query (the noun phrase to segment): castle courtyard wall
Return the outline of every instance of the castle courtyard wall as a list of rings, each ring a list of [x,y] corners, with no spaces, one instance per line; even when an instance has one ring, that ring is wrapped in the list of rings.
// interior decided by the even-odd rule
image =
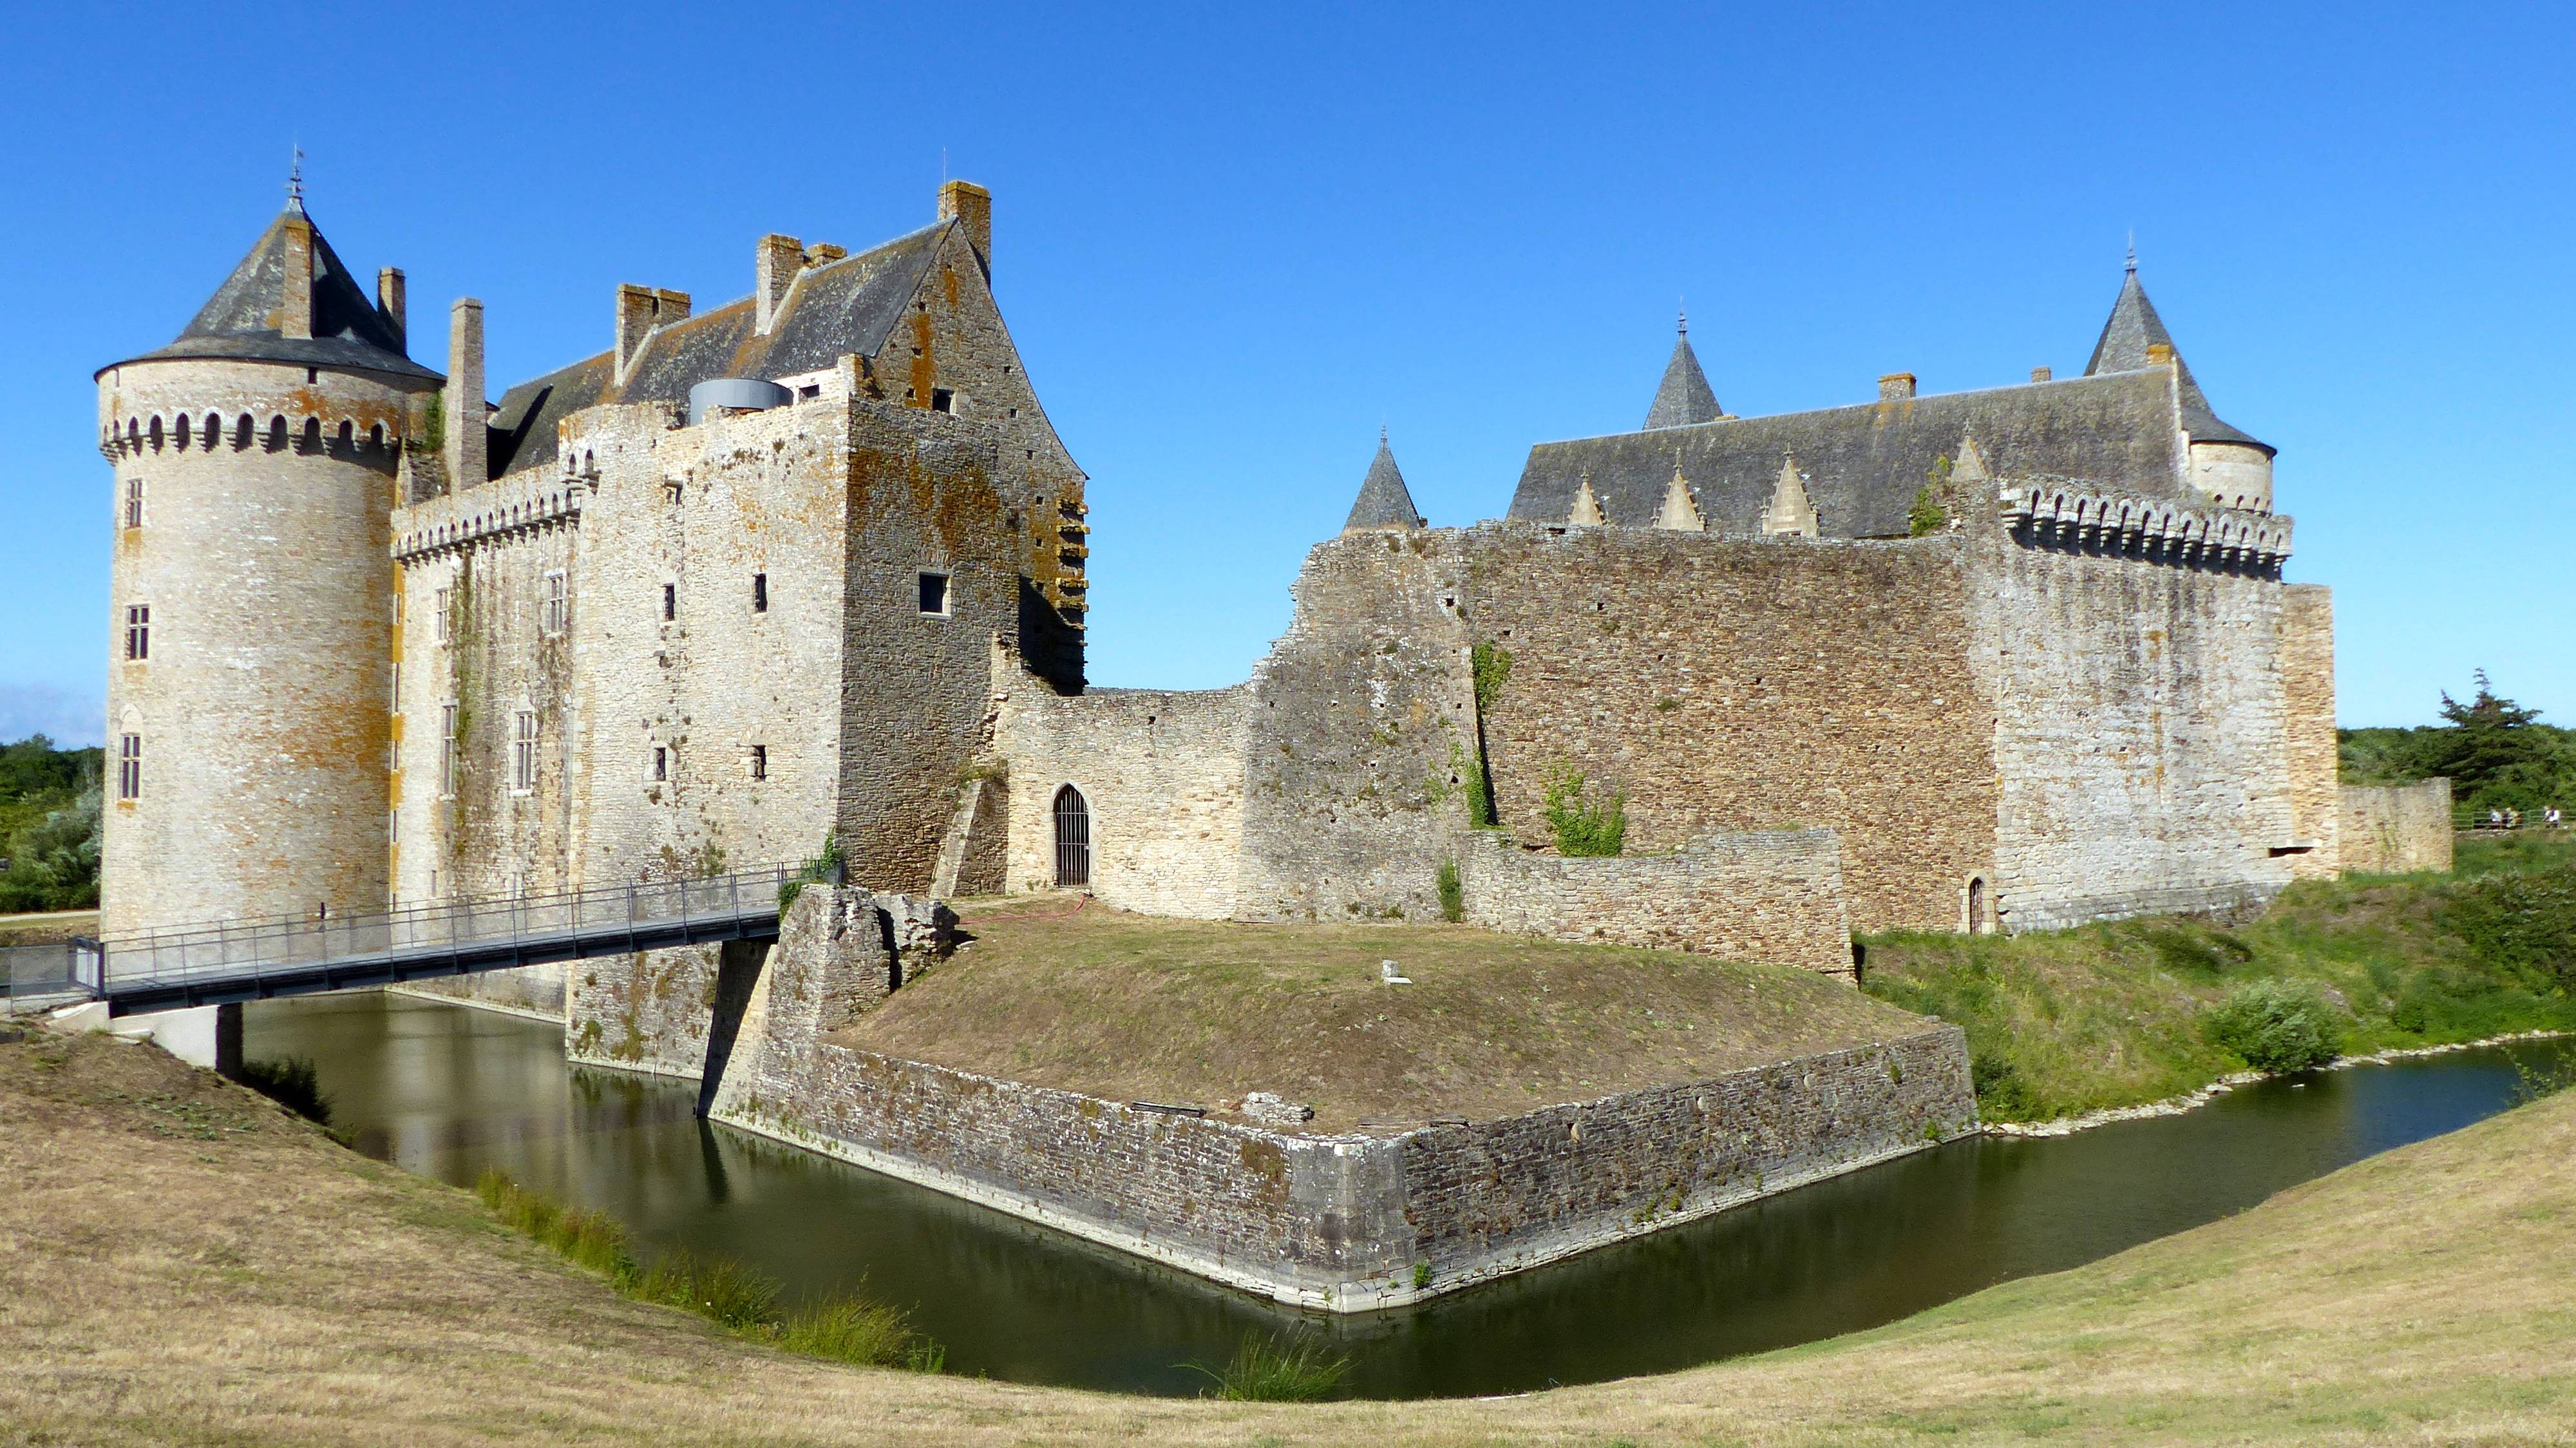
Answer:
[[[1062,788],[1078,789],[1089,812],[1091,855],[1089,890],[1106,904],[1141,913],[1208,919],[1230,918],[1237,911],[1244,819],[1249,685],[1214,691],[1097,690],[1061,696],[1034,678],[1021,674],[1003,708],[995,745],[1010,771],[1007,888],[1017,891],[1050,889],[1058,885],[1054,809]]]
[[[2404,786],[2343,786],[2338,793],[2341,812],[2340,863],[2345,872],[2387,874],[2429,871],[2448,873],[2453,867],[2454,838],[2452,782],[2439,777]]]
[[[2336,709],[2332,593],[2324,585],[2294,584],[2283,587],[2281,669],[2293,834],[2305,848],[2290,857],[2294,878],[2331,878],[2340,871],[2339,837],[2342,817],[2339,780],[2340,756]]]
[[[1704,836],[1668,853],[1603,858],[1531,853],[1492,833],[1482,833],[1459,855],[1464,918],[1488,929],[1568,941],[1684,951],[1751,963],[1787,965],[1853,979],[1851,923],[1843,886],[1838,840],[1830,830]]]

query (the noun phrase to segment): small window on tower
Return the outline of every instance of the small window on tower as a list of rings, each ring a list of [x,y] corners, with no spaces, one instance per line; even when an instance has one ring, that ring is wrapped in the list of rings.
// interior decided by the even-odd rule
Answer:
[[[676,585],[667,583],[662,586],[661,615],[663,621],[670,622],[676,620]]]
[[[439,762],[439,792],[442,798],[452,797],[456,794],[459,761],[457,733],[459,706],[453,702],[442,706],[442,732]]]
[[[668,749],[663,746],[655,746],[651,753],[651,779],[658,783],[668,781]]]
[[[765,780],[768,776],[768,759],[765,745],[755,744],[750,747],[749,762],[750,777],[755,780]]]
[[[145,485],[141,478],[129,478],[125,484],[124,497],[124,526],[131,528],[140,528],[144,523]]]
[[[932,388],[931,405],[933,410],[941,413],[955,415],[958,411],[956,393],[950,388]]]
[[[139,732],[120,734],[118,756],[118,798],[121,802],[138,800],[141,792],[142,742]]]
[[[769,606],[768,580],[766,573],[755,573],[752,583],[752,608],[755,613],[765,613]]]
[[[453,590],[449,587],[440,587],[434,591],[433,638],[436,643],[444,646],[452,641],[452,606]]]
[[[126,610],[125,658],[130,661],[146,661],[149,656],[150,634],[150,608],[148,604],[132,604]]]
[[[545,590],[543,599],[542,618],[543,632],[550,636],[564,633],[568,625],[568,579],[564,570],[552,570],[544,575]]]
[[[950,615],[949,589],[950,575],[925,571],[919,574],[919,610],[922,615],[944,617]]]
[[[514,792],[525,793],[534,789],[537,772],[538,717],[533,710],[520,710],[515,713],[512,746],[512,787]]]

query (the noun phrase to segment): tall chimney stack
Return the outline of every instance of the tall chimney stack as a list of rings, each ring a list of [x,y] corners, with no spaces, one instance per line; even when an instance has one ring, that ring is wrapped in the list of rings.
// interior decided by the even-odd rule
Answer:
[[[404,271],[398,268],[386,267],[379,271],[377,290],[377,306],[380,314],[390,326],[398,343],[404,343],[407,352],[406,282]]]
[[[693,302],[689,294],[622,283],[617,290],[614,369],[616,384],[624,385],[650,334],[656,328],[687,319]]]
[[[948,181],[939,189],[939,219],[957,218],[962,222],[989,279],[992,265],[991,193],[984,188],[969,181]]]
[[[484,363],[483,307],[478,299],[461,298],[452,305],[443,447],[450,489],[460,492],[489,482]]]
[[[314,232],[309,220],[299,209],[284,221],[284,270],[281,314],[277,322],[281,338],[310,339],[313,335]]]
[[[1886,403],[1908,400],[1914,398],[1917,392],[1917,379],[1914,374],[1901,372],[1883,375],[1879,379],[1879,402]]]
[[[773,330],[781,305],[803,267],[804,255],[802,243],[796,238],[778,234],[762,236],[757,246],[755,298],[757,335],[767,335]]]

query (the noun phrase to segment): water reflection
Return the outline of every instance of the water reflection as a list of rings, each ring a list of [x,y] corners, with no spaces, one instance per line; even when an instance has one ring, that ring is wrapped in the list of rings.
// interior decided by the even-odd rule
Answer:
[[[339,1117],[366,1153],[463,1186],[492,1164],[561,1199],[611,1212],[645,1243],[743,1258],[805,1293],[857,1287],[913,1308],[919,1325],[948,1345],[951,1370],[1012,1380],[1186,1395],[1206,1381],[1180,1364],[1223,1361],[1243,1332],[1303,1325],[1343,1340],[1355,1358],[1354,1390],[1373,1396],[1492,1393],[1665,1370],[1874,1326],[2009,1278],[2063,1269],[2248,1207],[2274,1192],[2371,1153],[2468,1124],[2507,1105],[2516,1077],[2503,1050],[2268,1083],[2223,1097],[2201,1111],[2039,1142],[1975,1138],[1407,1311],[1334,1321],[1310,1318],[927,1191],[694,1119],[694,1085],[567,1067],[557,1029],[543,1022],[389,996],[358,994],[265,1003],[248,1012],[247,1054],[313,1056]]]

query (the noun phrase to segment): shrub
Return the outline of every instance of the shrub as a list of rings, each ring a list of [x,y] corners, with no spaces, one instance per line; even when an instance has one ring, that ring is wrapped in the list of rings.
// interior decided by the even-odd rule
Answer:
[[[272,1060],[244,1061],[238,1069],[237,1080],[289,1110],[327,1128],[332,1120],[329,1098],[319,1089],[317,1067],[310,1058],[290,1056]]]
[[[1317,1340],[1246,1336],[1223,1370],[1210,1370],[1196,1363],[1186,1365],[1216,1381],[1218,1398],[1230,1401],[1319,1401],[1334,1393],[1351,1364],[1347,1356],[1326,1357],[1326,1346]]]
[[[1566,768],[1551,770],[1545,797],[1545,812],[1561,853],[1568,856],[1613,857],[1620,855],[1624,844],[1624,795],[1613,790],[1604,801],[1596,803],[1586,799],[1587,779],[1582,773]]]
[[[781,884],[779,892],[779,908],[782,917],[808,883],[839,883],[844,877],[847,856],[837,840],[837,834],[828,834],[818,854],[802,862],[795,875]]]
[[[2459,886],[2440,910],[2441,922],[2458,935],[2482,964],[2501,967],[2538,989],[2576,990],[2576,867],[2562,866],[2528,873],[2489,876]]]
[[[1439,870],[1436,884],[1442,920],[1454,923],[1464,919],[1463,888],[1458,865],[1455,861],[1444,861]]]
[[[2337,1030],[2329,1007],[2312,992],[2278,981],[2266,980],[2244,984],[2204,1014],[2204,1032],[2213,1043],[2243,1058],[2252,1068],[2269,1073],[2285,1073],[2314,1068],[2332,1061],[2338,1053]]]

